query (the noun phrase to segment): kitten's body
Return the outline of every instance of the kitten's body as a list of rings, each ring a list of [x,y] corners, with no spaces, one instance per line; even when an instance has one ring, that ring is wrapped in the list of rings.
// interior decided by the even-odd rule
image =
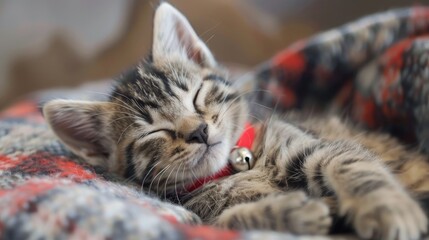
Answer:
[[[414,211],[406,190],[417,199],[428,199],[429,187],[429,164],[426,156],[405,148],[393,138],[385,134],[377,133],[369,133],[345,124],[336,117],[304,119],[296,115],[273,119],[259,128],[258,137],[254,151],[257,158],[256,166],[251,170],[234,175],[216,182],[210,183],[181,200],[184,205],[202,217],[206,222],[239,229],[251,229],[256,225],[266,229],[286,230],[298,233],[326,233],[331,225],[326,206],[330,208],[330,214],[340,216],[347,214],[356,229],[362,233],[373,228],[382,228],[384,226],[372,226],[371,218],[386,214],[386,219],[395,218],[395,212],[401,213],[397,218],[406,218],[407,213]],[[393,172],[407,190],[395,181],[382,162]],[[414,225],[423,227],[426,222],[424,218],[420,218]],[[309,200],[305,195],[322,200]],[[356,219],[350,218],[357,215],[361,217]],[[392,188],[396,191],[390,191],[384,188]],[[289,222],[282,226],[281,222]],[[246,202],[251,204],[237,204]]]
[[[210,52],[196,35],[184,17],[169,5],[164,3],[158,8],[155,18],[153,57],[126,74],[116,86],[108,102],[83,102],[58,100],[47,104],[44,108],[45,117],[54,131],[71,150],[92,164],[105,166],[111,171],[125,176],[136,181],[146,190],[180,203],[198,214],[205,222],[237,229],[267,229],[288,231],[303,234],[326,234],[332,223],[330,214],[345,217],[361,237],[378,237],[382,239],[418,239],[427,228],[427,218],[412,197],[423,197],[429,192],[428,163],[423,155],[406,149],[389,136],[376,133],[366,133],[343,124],[336,118],[324,119],[294,120],[290,118],[271,118],[264,124],[256,125],[257,135],[253,150],[257,160],[254,168],[205,185],[190,193],[183,193],[184,188],[198,178],[214,174],[226,165],[229,153],[243,130],[247,115],[246,105],[242,96],[227,80],[227,76],[219,68]],[[389,166],[392,172],[387,169],[383,162]]]

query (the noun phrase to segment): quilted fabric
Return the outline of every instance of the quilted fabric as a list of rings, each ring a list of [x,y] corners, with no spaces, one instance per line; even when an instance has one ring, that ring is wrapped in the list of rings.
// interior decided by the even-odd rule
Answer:
[[[159,200],[141,192],[139,187],[101,169],[91,167],[65,149],[48,128],[38,108],[38,100],[33,99],[16,104],[0,114],[0,235],[2,239],[218,239],[329,239],[324,237],[301,237],[271,232],[243,232],[225,231],[201,225],[198,217],[182,208]],[[423,149],[429,150],[429,131],[427,106],[429,73],[429,39],[424,34],[429,32],[429,8],[418,7],[377,14],[297,43],[281,52],[256,71],[257,89],[259,93],[258,100],[265,105],[279,103],[280,109],[303,108],[308,104],[327,105],[343,110],[356,121],[372,129],[383,128],[408,141],[419,143]]]

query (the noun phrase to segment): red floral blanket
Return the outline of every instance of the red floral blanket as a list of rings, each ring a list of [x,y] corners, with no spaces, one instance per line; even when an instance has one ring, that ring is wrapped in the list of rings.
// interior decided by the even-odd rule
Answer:
[[[65,238],[84,239],[326,239],[322,237],[301,237],[270,232],[243,232],[225,231],[201,225],[198,217],[179,206],[160,201],[141,192],[139,187],[101,169],[91,167],[65,149],[48,128],[38,108],[38,100],[32,99],[15,105],[0,114],[0,235],[2,239],[61,239]],[[424,36],[429,33],[429,8],[418,7],[377,14],[297,43],[272,58],[267,64],[256,70],[256,85],[259,93],[256,100],[266,105],[279,103],[279,110],[312,106],[335,106],[356,121],[372,129],[382,128],[404,139],[420,145],[424,151],[429,149],[428,99],[429,89],[429,37]]]

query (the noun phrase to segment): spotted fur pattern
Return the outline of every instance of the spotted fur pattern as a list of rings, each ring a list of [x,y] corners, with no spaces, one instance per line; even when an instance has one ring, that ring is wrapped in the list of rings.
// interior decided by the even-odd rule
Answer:
[[[208,184],[190,193],[183,192],[185,186],[197,178],[215,173],[227,164],[227,157],[243,129],[247,110],[243,97],[228,80],[228,75],[219,68],[210,52],[197,36],[183,16],[167,3],[163,3],[156,12],[152,56],[121,77],[107,102],[91,102],[56,100],[45,105],[44,114],[52,129],[68,148],[93,165],[101,165],[112,171],[140,183],[143,189],[182,204],[196,213],[207,223],[234,229],[264,229],[285,231],[300,234],[327,234],[332,224],[332,216],[344,217],[361,237],[381,239],[419,239],[427,230],[427,219],[415,198],[427,196],[429,188],[428,165],[426,158],[416,152],[407,150],[389,136],[373,133],[365,133],[344,124],[336,118],[324,119],[320,118],[272,117],[265,123],[257,125],[257,138],[254,149],[256,164],[253,169]]]

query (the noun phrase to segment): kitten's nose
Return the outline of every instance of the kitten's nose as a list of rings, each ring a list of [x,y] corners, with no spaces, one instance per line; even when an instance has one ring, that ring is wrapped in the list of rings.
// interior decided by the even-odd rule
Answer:
[[[188,143],[206,143],[207,145],[208,133],[208,126],[206,123],[202,123],[192,132],[187,136],[186,141]]]

